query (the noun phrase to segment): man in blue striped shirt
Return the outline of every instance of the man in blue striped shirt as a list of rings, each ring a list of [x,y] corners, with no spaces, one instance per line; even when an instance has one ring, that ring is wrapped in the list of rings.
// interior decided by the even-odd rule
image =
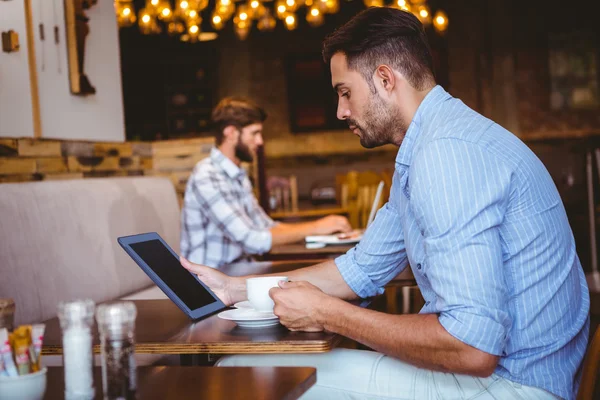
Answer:
[[[421,24],[411,14],[388,8],[373,8],[360,13],[324,42],[324,60],[330,63],[333,85],[339,96],[338,118],[346,120],[363,145],[369,148],[391,143],[399,146],[390,198],[357,246],[336,260],[288,273],[291,281],[271,290],[280,322],[291,330],[316,331],[327,329],[373,347],[373,352],[340,349],[324,355],[235,356],[224,359],[219,365],[316,365],[319,381],[307,394],[307,398],[408,399],[471,398],[575,399],[589,330],[589,293],[563,205],[550,175],[533,153],[514,135],[464,105],[434,83],[431,56]],[[342,300],[382,294],[384,285],[410,264],[426,303],[419,315],[390,315],[353,306]],[[199,275],[228,305],[245,298],[245,282],[182,260],[183,265]]]

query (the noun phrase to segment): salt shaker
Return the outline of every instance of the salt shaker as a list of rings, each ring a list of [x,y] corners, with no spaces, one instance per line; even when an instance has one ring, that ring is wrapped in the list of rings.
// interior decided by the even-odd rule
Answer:
[[[79,300],[77,301],[59,303],[58,312],[63,338],[63,352],[65,384],[65,399],[70,400],[94,399],[93,374],[92,331],[95,303],[91,300]]]
[[[122,399],[134,399],[136,394],[136,365],[134,356],[135,338],[135,321],[137,310],[134,303],[127,301],[104,304],[99,306],[96,313],[96,318],[100,334],[102,359],[102,376],[105,400]]]
[[[11,332],[14,330],[14,324],[15,304],[14,300],[10,298],[0,298],[0,328],[7,328],[8,331]]]

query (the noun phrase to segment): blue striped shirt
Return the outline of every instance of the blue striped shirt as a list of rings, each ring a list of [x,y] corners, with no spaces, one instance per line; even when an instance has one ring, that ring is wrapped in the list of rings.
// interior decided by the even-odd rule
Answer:
[[[455,338],[480,350],[501,357],[495,373],[514,382],[543,389],[563,398],[574,399],[579,385],[581,363],[586,349],[589,327],[589,293],[565,210],[554,183],[544,166],[523,142],[499,125],[475,112],[437,85],[426,97],[416,112],[398,152],[389,202],[381,209],[360,243],[346,254],[336,259],[336,265],[348,285],[362,298],[383,292],[383,286],[410,264],[426,303],[420,313],[437,313],[442,326]]]

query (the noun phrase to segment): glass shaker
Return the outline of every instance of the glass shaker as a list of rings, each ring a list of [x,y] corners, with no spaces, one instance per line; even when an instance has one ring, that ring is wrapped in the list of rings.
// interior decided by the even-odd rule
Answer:
[[[65,384],[65,399],[70,400],[94,399],[93,372],[92,331],[95,303],[91,300],[80,300],[71,302],[61,302],[58,306],[58,315],[62,331],[63,347],[63,357]]]
[[[125,301],[105,304],[99,306],[96,313],[96,318],[100,334],[102,359],[102,374],[104,393],[104,399],[108,400],[119,399],[134,399],[136,391],[136,367],[134,355],[135,337],[135,322],[137,310],[133,302]]]
[[[15,303],[12,298],[0,298],[0,328],[7,328],[8,331],[11,332],[14,330],[14,325]]]

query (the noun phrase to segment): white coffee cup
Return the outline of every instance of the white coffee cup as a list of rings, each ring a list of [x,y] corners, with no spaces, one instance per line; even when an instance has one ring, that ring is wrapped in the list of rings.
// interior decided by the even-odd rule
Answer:
[[[246,281],[248,301],[256,311],[265,312],[273,312],[274,303],[269,294],[269,290],[274,287],[279,287],[278,282],[283,281],[288,281],[288,277],[284,276],[270,276],[264,277],[248,278]]]

